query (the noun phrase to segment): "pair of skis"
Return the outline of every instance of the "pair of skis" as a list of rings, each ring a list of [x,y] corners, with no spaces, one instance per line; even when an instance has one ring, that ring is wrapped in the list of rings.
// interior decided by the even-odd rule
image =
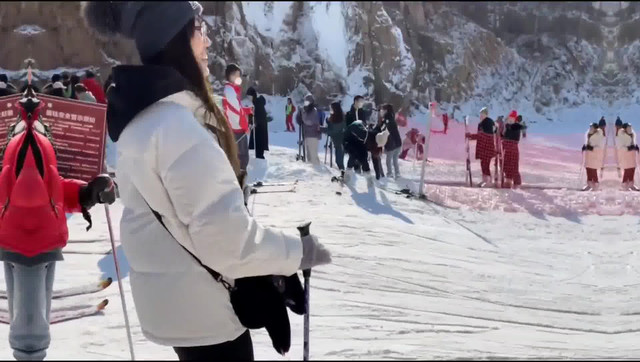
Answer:
[[[254,194],[277,193],[288,193],[296,191],[296,187],[298,183],[298,179],[293,182],[271,183],[263,183],[261,180],[253,184],[250,191],[250,194]],[[289,187],[286,189],[271,189],[265,190],[262,188],[269,188],[272,187]]]
[[[104,299],[96,305],[82,306],[75,308],[52,308],[50,316],[50,323],[53,324],[98,314],[108,305],[108,299]],[[53,291],[52,299],[59,299],[74,296],[96,293],[105,289],[112,284],[112,278],[107,278],[96,283],[92,283],[82,286],[72,287],[59,290]],[[10,324],[11,320],[9,310],[0,308],[0,323]],[[7,299],[8,296],[6,291],[0,291],[0,299]]]

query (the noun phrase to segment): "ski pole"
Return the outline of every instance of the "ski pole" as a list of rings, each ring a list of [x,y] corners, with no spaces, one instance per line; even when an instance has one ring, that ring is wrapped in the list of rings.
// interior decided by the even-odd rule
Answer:
[[[326,164],[327,159],[327,155],[329,144],[329,137],[327,134],[327,136],[324,148],[325,148],[324,161],[325,166]]]
[[[582,151],[582,158],[579,171],[578,180],[578,189],[582,189],[582,183],[583,169],[585,165],[585,151]]]
[[[304,327],[303,348],[303,361],[309,361],[309,334],[310,326],[309,293],[310,282],[311,268],[303,270],[304,283],[305,305]],[[308,222],[297,227],[300,233],[301,238],[310,235],[310,226],[311,222]]]
[[[105,203],[104,205],[108,228],[112,252],[119,289],[125,322],[126,329],[130,352],[131,360],[135,360],[135,356],[129,320],[127,310],[121,276],[118,259],[117,260],[116,250],[110,212],[108,205]]]
[[[333,140],[331,139],[329,144],[330,160],[330,168],[332,168],[333,162]]]

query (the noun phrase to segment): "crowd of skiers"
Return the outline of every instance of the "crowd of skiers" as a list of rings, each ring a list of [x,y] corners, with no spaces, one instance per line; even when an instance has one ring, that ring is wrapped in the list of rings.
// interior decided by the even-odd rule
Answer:
[[[325,114],[317,105],[313,96],[309,94],[304,97],[304,106],[295,113],[296,122],[301,128],[300,136],[301,142],[304,147],[307,161],[316,164],[320,163],[318,156],[318,145],[323,134],[327,134],[335,151],[336,164],[341,172],[341,178],[348,183],[356,173],[363,173],[367,178],[368,185],[373,185],[373,177],[371,173],[370,158],[377,181],[386,176],[382,164],[382,153],[386,155],[387,176],[396,178],[400,177],[398,161],[402,148],[402,141],[400,136],[393,106],[389,104],[384,104],[377,109],[377,119],[370,120],[372,112],[367,112],[364,108],[364,97],[357,95],[354,99],[350,109],[345,114],[342,108],[341,102],[333,102],[330,106],[329,115],[324,126]],[[289,99],[286,110],[287,124],[295,108]],[[349,157],[345,168],[344,160],[345,153]]]

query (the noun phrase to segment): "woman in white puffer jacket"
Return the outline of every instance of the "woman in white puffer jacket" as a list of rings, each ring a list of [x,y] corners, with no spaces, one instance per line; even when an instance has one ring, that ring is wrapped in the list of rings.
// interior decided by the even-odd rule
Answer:
[[[617,130],[616,139],[616,149],[618,161],[618,167],[624,170],[622,182],[622,189],[625,190],[639,190],[634,184],[634,178],[637,162],[636,158],[638,151],[638,147],[636,143],[636,138],[631,126],[627,123],[625,123]]]
[[[135,40],[143,66],[124,65],[113,68],[114,85],[109,89],[107,115],[109,135],[117,144],[119,190],[124,209],[120,226],[120,238],[130,266],[131,288],[143,334],[153,342],[173,347],[181,360],[253,360],[253,351],[250,334],[236,316],[227,291],[186,250],[199,258],[202,263],[220,274],[232,285],[237,278],[266,275],[293,275],[296,271],[331,262],[330,253],[311,235],[303,238],[259,225],[246,210],[242,186],[243,180],[232,130],[212,97],[207,85],[209,40],[205,23],[201,16],[202,7],[196,2],[91,2],[83,4],[83,14],[89,26],[106,36],[121,35]],[[168,230],[153,215],[153,208]]]

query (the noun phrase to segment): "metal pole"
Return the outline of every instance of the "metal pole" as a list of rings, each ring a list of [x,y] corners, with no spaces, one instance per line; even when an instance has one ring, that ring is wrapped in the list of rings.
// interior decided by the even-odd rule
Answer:
[[[309,301],[310,291],[310,282],[311,268],[303,270],[304,283],[305,305],[304,325],[303,346],[303,361],[309,361],[310,324],[310,311],[309,307],[310,305]],[[301,238],[306,236],[310,234],[310,230],[309,230],[311,222],[304,223],[305,224],[298,226]]]
[[[135,360],[135,356],[131,331],[127,310],[126,304],[119,265],[116,254],[116,250],[112,225],[110,214],[109,206],[104,203],[105,211],[112,250],[112,254],[115,266],[122,306],[125,321],[125,325],[126,329],[130,352],[131,360]]]
[[[428,153],[430,137],[431,133],[431,128],[434,117],[435,110],[433,110],[433,106],[432,104],[431,110],[426,128],[426,133],[427,131],[426,137],[423,154],[424,158],[422,162],[421,173],[419,188],[418,193],[420,198],[426,198],[424,191],[424,181],[426,165],[428,157]]]

